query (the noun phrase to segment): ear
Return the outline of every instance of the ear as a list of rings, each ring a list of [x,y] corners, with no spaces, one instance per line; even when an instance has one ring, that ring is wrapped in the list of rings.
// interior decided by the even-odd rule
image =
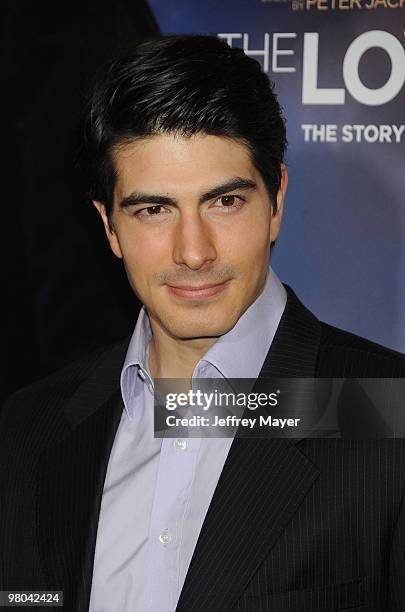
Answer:
[[[101,202],[93,200],[94,205],[98,211],[102,219],[106,235],[110,245],[112,251],[118,258],[122,258],[122,254],[118,239],[113,227],[110,224],[106,211],[105,205]]]
[[[288,182],[288,173],[285,164],[281,164],[281,181],[279,190],[277,194],[277,209],[273,212],[271,220],[270,229],[270,241],[271,243],[275,242],[279,235],[284,208],[285,195],[286,193]]]

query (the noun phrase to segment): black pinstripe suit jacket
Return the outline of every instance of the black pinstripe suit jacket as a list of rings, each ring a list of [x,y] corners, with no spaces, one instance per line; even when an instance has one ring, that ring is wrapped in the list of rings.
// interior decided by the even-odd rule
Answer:
[[[233,442],[201,532],[177,608],[178,612],[251,612],[405,611],[405,510],[402,502],[405,476],[405,445],[402,440],[330,440],[242,439]],[[119,387],[119,377],[127,346],[127,341],[99,352],[14,395],[4,409],[1,423],[0,472],[0,589],[51,589],[64,591],[65,611],[80,612],[88,609],[99,511],[108,459],[122,409]],[[260,376],[381,377],[405,377],[405,359],[398,354],[318,321],[288,289],[287,305]]]

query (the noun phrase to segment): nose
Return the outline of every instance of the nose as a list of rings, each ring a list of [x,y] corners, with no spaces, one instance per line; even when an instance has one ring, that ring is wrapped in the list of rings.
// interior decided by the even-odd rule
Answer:
[[[193,270],[199,270],[215,260],[217,255],[213,240],[213,237],[207,222],[203,219],[198,211],[193,211],[188,214],[181,217],[178,222],[174,238],[173,259],[176,264],[184,265]]]

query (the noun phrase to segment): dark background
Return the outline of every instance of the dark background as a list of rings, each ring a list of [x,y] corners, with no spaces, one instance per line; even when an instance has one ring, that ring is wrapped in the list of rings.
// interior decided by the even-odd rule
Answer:
[[[1,42],[1,87],[3,103],[2,142],[2,213],[3,309],[1,337],[3,358],[1,396],[6,396],[13,390],[43,376],[96,347],[123,337],[132,331],[140,306],[128,285],[121,261],[112,256],[95,210],[85,199],[81,174],[75,170],[78,150],[78,128],[87,89],[97,69],[116,52],[141,38],[157,34],[158,27],[146,3],[142,1],[114,1],[90,0],[62,2],[10,0],[2,3]]]

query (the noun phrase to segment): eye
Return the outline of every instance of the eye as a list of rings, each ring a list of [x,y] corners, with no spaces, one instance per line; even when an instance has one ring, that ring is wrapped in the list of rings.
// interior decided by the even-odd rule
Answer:
[[[222,211],[227,212],[231,212],[240,209],[243,205],[245,201],[242,197],[237,195],[232,194],[230,195],[224,195],[219,197],[215,202],[215,208]]]
[[[135,216],[142,218],[159,217],[168,212],[163,205],[153,205],[141,209],[135,212]]]
[[[232,195],[227,195],[229,196],[222,196],[219,199],[222,205],[227,206],[227,207],[230,206],[234,205],[236,201],[236,196]]]

